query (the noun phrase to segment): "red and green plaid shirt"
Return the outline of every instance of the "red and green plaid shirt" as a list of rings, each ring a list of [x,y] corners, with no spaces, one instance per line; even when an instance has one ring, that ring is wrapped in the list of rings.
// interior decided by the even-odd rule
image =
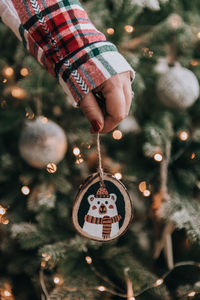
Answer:
[[[9,26],[23,43],[28,50],[38,61],[42,65],[53,75],[58,77],[60,83],[67,94],[78,102],[91,90],[95,88],[114,75],[120,73],[127,71],[131,72],[134,79],[134,71],[124,58],[119,53],[114,45],[106,40],[105,36],[94,27],[78,0],[0,0],[0,14],[4,23]]]

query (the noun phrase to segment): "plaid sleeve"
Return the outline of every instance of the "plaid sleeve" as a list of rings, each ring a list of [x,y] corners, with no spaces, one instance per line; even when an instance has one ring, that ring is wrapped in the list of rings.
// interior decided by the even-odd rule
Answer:
[[[120,55],[115,46],[111,43],[107,42],[105,36],[99,31],[95,27],[90,21],[85,11],[77,0],[0,0],[0,12],[3,21],[8,24],[18,37],[23,41],[24,45],[35,58],[54,76],[58,76],[60,83],[67,94],[77,102],[81,100],[88,92],[101,84],[112,76],[121,72],[130,71],[134,79],[134,72],[125,59]]]

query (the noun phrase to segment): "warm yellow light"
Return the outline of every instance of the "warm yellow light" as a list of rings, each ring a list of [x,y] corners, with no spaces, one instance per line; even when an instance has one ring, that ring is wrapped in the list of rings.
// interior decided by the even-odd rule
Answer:
[[[2,82],[5,83],[7,82],[7,79],[5,77]]]
[[[157,153],[155,154],[154,155],[154,160],[158,162],[160,162],[164,159],[163,158],[162,154],[158,153]]]
[[[191,154],[191,159],[194,159],[196,156],[194,152]]]
[[[56,172],[57,171],[57,167],[55,163],[48,163],[46,167],[47,172],[48,172],[52,174]]]
[[[198,66],[199,64],[200,63],[196,60],[194,59],[190,61],[190,65],[194,67]]]
[[[45,268],[46,264],[46,262],[44,261],[41,262],[41,267],[44,268]]]
[[[150,190],[144,190],[143,194],[145,198],[146,197],[149,197],[151,194]]]
[[[143,193],[146,189],[147,188],[146,183],[147,182],[144,181],[140,182],[139,186],[138,186],[140,191]]]
[[[119,180],[122,179],[122,174],[118,172],[114,174],[115,178]]]
[[[127,33],[131,33],[135,31],[135,28],[134,27],[130,25],[126,25],[124,28]]]
[[[20,70],[20,74],[25,77],[29,74],[29,70],[27,68],[23,68]]]
[[[55,275],[54,279],[53,279],[55,284],[59,284],[60,282],[60,278],[56,276]]]
[[[77,158],[76,162],[74,163],[79,164],[83,163],[84,159],[82,158]]]
[[[114,28],[107,28],[106,32],[107,30],[107,34],[112,35],[115,33],[115,32]]]
[[[48,118],[46,117],[42,117],[42,123],[45,124],[48,122]]]
[[[113,131],[112,135],[114,139],[119,140],[122,138],[122,132],[120,130],[117,130]]]
[[[92,258],[90,256],[86,256],[85,259],[88,264],[92,264]]]
[[[31,194],[30,193],[30,188],[27,186],[22,186],[21,190],[22,194],[27,195]]]
[[[200,39],[200,32],[197,33],[197,38]]]
[[[1,223],[5,225],[6,225],[10,222],[9,221],[8,219],[5,219],[1,220]]]
[[[154,285],[157,286],[159,286],[163,284],[164,280],[161,278],[157,280]]]
[[[3,72],[4,76],[9,77],[11,77],[14,73],[14,69],[11,67],[5,67],[3,70]]]
[[[25,116],[29,119],[34,119],[35,116],[33,112],[26,112]]]
[[[4,291],[4,296],[8,297],[11,296],[11,293],[7,290]]]
[[[196,294],[196,292],[194,291],[192,291],[188,293],[189,298],[190,297],[194,297]]]
[[[0,215],[4,215],[6,212],[6,211],[1,205],[0,207]]]
[[[73,150],[73,154],[76,156],[80,155],[80,149],[78,147],[74,147]]]
[[[182,141],[186,141],[189,137],[189,135],[187,131],[184,130],[180,132],[179,135],[179,139]]]
[[[46,253],[42,253],[42,257],[46,257],[48,255]]]
[[[25,97],[26,93],[25,92],[22,88],[18,87],[13,87],[11,91],[11,95],[15,98],[21,98]]]
[[[51,258],[50,254],[49,256],[48,254],[45,258],[45,261],[49,261]]]
[[[103,286],[98,286],[97,289],[102,292],[106,290],[107,289]]]

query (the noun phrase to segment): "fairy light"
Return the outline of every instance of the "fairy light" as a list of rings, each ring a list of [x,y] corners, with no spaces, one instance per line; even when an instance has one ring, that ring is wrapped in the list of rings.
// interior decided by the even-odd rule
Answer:
[[[200,32],[197,33],[197,38],[200,39]]]
[[[5,225],[9,224],[9,220],[7,219],[3,219],[2,218],[1,223]]]
[[[73,154],[76,156],[80,155],[80,149],[78,147],[74,147],[73,150]]]
[[[48,163],[46,167],[47,172],[52,174],[56,172],[57,171],[57,167],[55,163],[51,162],[52,163]]]
[[[15,98],[20,98],[18,99],[25,97],[25,95],[26,95],[24,90],[22,88],[18,87],[13,87],[11,91],[11,95]]]
[[[143,196],[145,197],[149,197],[151,195],[151,191],[147,189],[145,191],[144,189]]]
[[[24,77],[25,77],[29,75],[29,70],[27,68],[23,68],[20,70],[20,74]]]
[[[156,283],[155,281],[154,286],[157,286],[155,287],[162,285],[164,281],[161,277],[160,279],[156,280]]]
[[[197,60],[193,59],[190,61],[190,65],[194,67],[198,66],[199,64],[199,62]]]
[[[157,162],[161,162],[163,159],[163,157],[161,153],[155,153],[154,156],[154,160]]]
[[[196,294],[196,292],[194,291],[192,291],[188,293],[188,297],[194,297]]]
[[[11,296],[11,293],[7,290],[4,291],[4,296],[9,297]]]
[[[42,117],[42,123],[45,124],[48,122],[48,118],[46,117]]]
[[[92,258],[90,256],[86,256],[85,259],[87,263],[88,264],[92,264]]]
[[[75,163],[77,164],[80,164],[84,162],[84,160],[81,156],[79,159],[78,157]]]
[[[33,112],[26,112],[25,116],[29,119],[34,119],[35,116]]]
[[[9,77],[13,76],[14,72],[14,69],[11,67],[5,67],[3,70],[3,72],[4,76]]]
[[[146,182],[145,181],[141,181],[143,182],[140,182],[138,187],[141,193],[142,192],[143,193],[147,188]]]
[[[118,172],[114,174],[114,177],[119,180],[122,179],[122,174]]]
[[[5,84],[7,81],[7,79],[5,78],[1,81]]]
[[[106,287],[104,286],[98,286],[97,288],[100,292],[104,292],[106,289]]]
[[[191,155],[191,159],[194,159],[196,156],[197,155],[193,152]]]
[[[44,268],[46,267],[46,262],[45,261],[41,261],[41,267]]]
[[[60,278],[57,276],[55,276],[53,280],[55,284],[59,284],[60,282]]]
[[[6,213],[6,209],[1,206],[0,207],[0,215],[4,215]]]
[[[115,32],[114,28],[107,28],[106,32],[108,33],[106,34],[113,35]]]
[[[115,140],[120,140],[122,137],[123,136],[121,131],[120,130],[116,130],[114,131],[113,131],[112,135]]]
[[[186,131],[184,130],[180,132],[179,135],[178,134],[180,140],[182,141],[186,141],[189,137],[189,133]]]
[[[124,29],[128,34],[129,32],[129,34],[134,32],[135,30],[135,28],[134,27],[130,25],[126,25],[125,27],[124,25]]]
[[[27,186],[22,186],[21,191],[23,195],[29,195],[30,193],[30,188]]]

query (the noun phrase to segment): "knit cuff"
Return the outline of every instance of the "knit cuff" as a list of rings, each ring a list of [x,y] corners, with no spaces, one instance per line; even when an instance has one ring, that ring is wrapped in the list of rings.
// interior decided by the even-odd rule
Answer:
[[[64,90],[70,99],[74,99],[77,103],[90,91],[94,89],[113,76],[120,73],[124,72],[129,71],[132,79],[135,77],[135,72],[129,64],[122,55],[118,52],[116,47],[111,43],[106,41],[104,42],[98,42],[88,45],[76,53],[71,54],[71,56],[66,58],[65,59],[59,69],[58,73],[59,77],[59,81]]]

